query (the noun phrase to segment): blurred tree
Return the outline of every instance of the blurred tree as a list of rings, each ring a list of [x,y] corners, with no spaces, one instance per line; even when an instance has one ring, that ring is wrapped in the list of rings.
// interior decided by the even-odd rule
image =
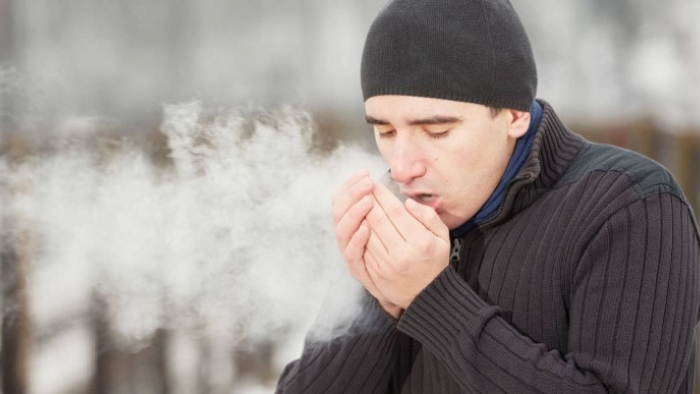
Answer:
[[[2,392],[8,394],[25,394],[29,393],[30,359],[33,332],[29,309],[29,280],[30,260],[32,245],[31,225],[21,211],[16,210],[12,213],[2,212],[2,225],[11,230],[6,232],[0,241],[0,287],[2,302],[2,316],[0,358],[0,375]],[[6,184],[0,184],[0,187],[6,187],[10,192],[10,198],[20,199],[28,193],[31,186],[25,173],[27,169],[21,166],[18,171],[20,175]],[[5,200],[4,203],[12,206],[14,202]]]

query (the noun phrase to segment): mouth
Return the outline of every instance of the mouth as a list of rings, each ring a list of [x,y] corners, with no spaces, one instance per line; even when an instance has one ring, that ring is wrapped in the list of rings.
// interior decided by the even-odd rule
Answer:
[[[431,194],[423,193],[417,193],[415,194],[406,194],[407,198],[410,198],[419,203],[428,206],[437,212],[440,207],[441,200],[439,196]]]

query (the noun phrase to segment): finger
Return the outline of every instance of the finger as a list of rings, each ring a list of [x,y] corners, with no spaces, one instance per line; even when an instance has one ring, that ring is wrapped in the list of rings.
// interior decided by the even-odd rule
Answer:
[[[372,294],[381,302],[389,303],[396,306],[395,302],[389,299],[387,295],[388,288],[386,286],[385,274],[382,270],[382,267],[380,262],[372,253],[368,248],[364,256],[366,271],[373,287]]]
[[[364,170],[353,175],[345,181],[345,182],[332,198],[332,214],[334,222],[338,223],[341,219],[352,206],[364,196],[369,194],[374,186],[367,172]]]
[[[372,210],[368,215],[369,222],[373,230],[377,231],[387,247],[409,239],[412,233],[425,231],[424,226],[408,213],[402,202],[395,196],[383,185],[376,182],[372,193],[376,201],[375,205]]]
[[[380,266],[378,260],[374,255],[368,248],[365,252],[363,258],[365,262],[365,270],[371,283],[378,291],[378,287],[375,282],[382,277]]]
[[[365,246],[370,235],[371,231],[365,223],[358,230],[349,244],[349,248],[352,248],[349,254],[349,259],[346,261],[351,275],[356,280],[371,294],[378,299],[382,299],[383,298],[367,268],[367,263],[365,259],[368,255]]]
[[[384,267],[382,267],[380,262],[385,261],[389,261],[389,254],[387,248],[383,242],[375,231],[371,231],[371,232],[367,241],[366,250],[366,255],[370,255],[369,256],[371,262],[365,262],[372,267],[374,272],[382,272]]]
[[[405,203],[406,210],[419,222],[428,230],[438,237],[445,240],[449,239],[449,230],[437,213],[431,208],[421,204],[411,199],[407,199]]]
[[[374,203],[370,196],[365,196],[353,205],[337,223],[335,229],[336,239],[341,250],[346,248],[351,239],[362,223],[371,209]]]
[[[384,211],[382,207],[372,194],[373,205],[371,210],[367,213],[366,220],[376,241],[380,242],[385,249],[391,249],[397,247],[405,242],[404,238],[391,220],[388,214]]]
[[[332,202],[334,203],[340,195],[346,192],[349,188],[360,180],[366,177],[369,177],[369,173],[367,169],[363,169],[355,172],[349,175],[338,188],[332,197]]]
[[[343,255],[348,263],[349,264],[357,264],[358,262],[364,264],[363,259],[371,231],[367,225],[361,223],[356,230],[354,230],[347,243],[340,247],[343,251]]]

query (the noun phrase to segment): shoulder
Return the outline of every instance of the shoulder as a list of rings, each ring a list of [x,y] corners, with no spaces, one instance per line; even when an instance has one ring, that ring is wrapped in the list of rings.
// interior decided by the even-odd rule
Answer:
[[[586,143],[558,183],[559,186],[584,181],[593,177],[604,177],[610,180],[624,183],[634,190],[639,197],[644,197],[648,195],[666,192],[672,193],[684,200],[683,194],[678,184],[669,170],[659,163],[645,156],[629,150],[609,145],[586,142]]]

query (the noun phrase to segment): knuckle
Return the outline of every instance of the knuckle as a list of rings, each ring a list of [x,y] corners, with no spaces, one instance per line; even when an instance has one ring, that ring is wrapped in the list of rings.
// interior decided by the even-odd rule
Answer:
[[[336,227],[335,235],[338,243],[343,248],[347,246],[347,245],[350,241],[351,237],[347,230],[346,230],[345,226],[342,226],[342,223],[337,226]]]
[[[389,279],[389,276],[388,276],[386,271],[382,269],[377,269],[375,272],[375,278],[382,281],[385,281]]]
[[[340,249],[344,251],[345,254],[347,252],[345,252],[347,245],[347,243],[344,237],[339,234],[336,234],[336,241]]]
[[[338,225],[342,217],[339,213],[334,210],[333,210],[331,214],[332,214],[332,219],[336,226]]]
[[[354,198],[358,198],[367,194],[371,188],[371,182],[367,180],[363,180],[358,182],[348,189],[348,194]]]
[[[401,252],[396,253],[395,258],[396,263],[400,266],[403,266],[407,264],[407,263],[410,259],[411,254],[410,252],[406,250],[399,251]]]
[[[433,245],[430,239],[426,237],[423,237],[416,241],[415,240],[414,246],[417,250],[418,253],[422,254],[426,254],[431,252],[433,248]]]
[[[355,218],[360,218],[364,217],[369,209],[368,205],[365,201],[361,200],[357,202],[351,207],[350,212],[353,216]]]
[[[367,215],[368,221],[374,225],[379,227],[385,225],[388,220],[385,216],[381,214],[377,211],[373,209],[369,211]]]

